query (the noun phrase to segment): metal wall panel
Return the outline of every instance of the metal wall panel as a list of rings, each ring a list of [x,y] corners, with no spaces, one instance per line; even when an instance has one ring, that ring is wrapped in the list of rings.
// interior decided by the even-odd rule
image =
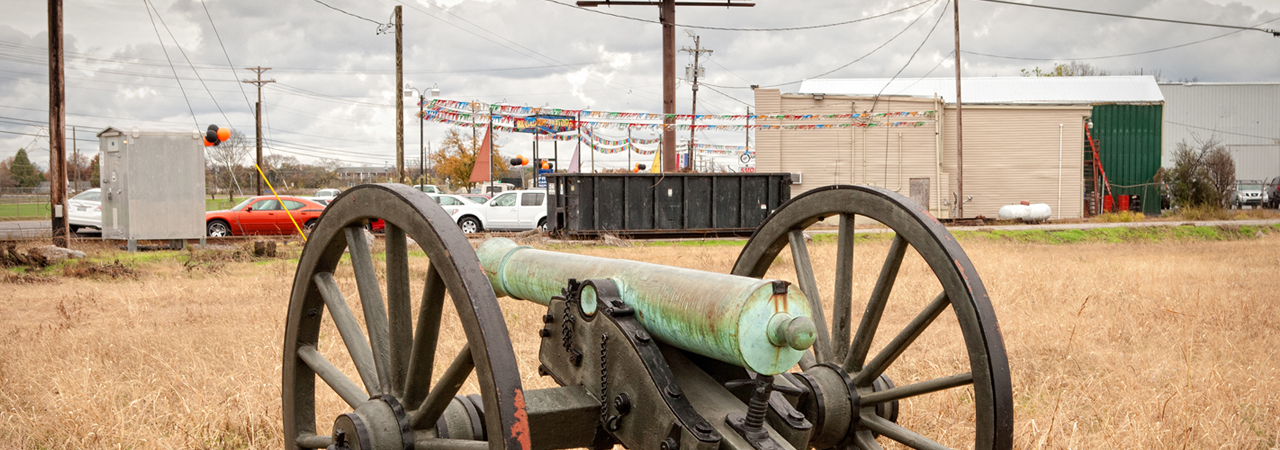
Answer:
[[[1180,141],[1192,145],[1214,139],[1230,149],[1236,160],[1237,179],[1267,179],[1280,175],[1280,83],[1167,83],[1159,86],[1166,100],[1164,114],[1163,141],[1163,166],[1172,166],[1173,152]]]
[[[109,149],[102,159],[103,169],[100,173],[103,191],[103,239],[147,240],[194,239],[203,237],[205,233],[205,204],[204,151],[198,131],[181,132],[132,130],[127,132],[110,128],[99,134],[101,147]]]
[[[1093,109],[1093,124],[1092,135],[1098,142],[1099,157],[1114,195],[1141,195],[1143,212],[1150,215],[1158,215],[1160,211],[1159,190],[1154,184],[1154,177],[1161,164],[1161,149],[1162,105],[1095,105]]]
[[[726,174],[643,173],[639,174],[554,174],[548,176],[550,200],[548,206],[549,225],[555,233],[575,237],[594,236],[605,232],[623,235],[681,235],[750,234],[773,211],[791,198],[790,173],[730,173]]]

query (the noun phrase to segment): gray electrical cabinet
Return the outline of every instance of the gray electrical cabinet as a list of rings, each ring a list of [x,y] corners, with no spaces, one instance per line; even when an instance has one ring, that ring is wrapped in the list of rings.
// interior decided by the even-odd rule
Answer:
[[[205,168],[203,134],[194,127],[185,131],[131,128],[127,129],[109,127],[98,134],[99,143],[102,219],[102,236],[104,240],[126,240],[131,251],[136,250],[137,240],[167,240],[179,245],[187,239],[203,239],[205,232]]]

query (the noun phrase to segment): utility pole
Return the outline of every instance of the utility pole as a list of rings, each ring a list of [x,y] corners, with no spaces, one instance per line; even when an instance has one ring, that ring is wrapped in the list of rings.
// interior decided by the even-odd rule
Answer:
[[[69,247],[69,225],[67,221],[67,176],[65,152],[65,97],[62,16],[63,9],[61,0],[48,0],[49,98],[50,179],[51,224],[52,228],[51,233],[53,245],[65,248]]]
[[[687,160],[687,167],[692,169],[694,166],[693,162],[695,145],[694,141],[696,132],[694,126],[696,119],[696,105],[698,89],[698,78],[700,74],[701,68],[699,64],[699,58],[702,53],[712,53],[712,50],[704,49],[700,48],[700,36],[692,35],[695,40],[695,49],[690,49],[685,46],[681,51],[693,54],[694,58],[694,62],[692,66],[687,68],[686,78],[692,78],[692,105],[690,129],[690,136]]]
[[[965,200],[963,188],[963,153],[962,124],[961,79],[959,1],[955,1],[953,18],[955,31],[955,47],[954,51],[955,59],[956,98],[957,122],[956,126],[957,144],[957,215],[956,219],[964,217],[964,206]]]
[[[257,88],[257,101],[255,105],[256,151],[256,164],[260,169],[263,164],[262,141],[261,99],[262,86],[267,83],[274,83],[276,80],[262,80],[262,73],[272,68],[259,66],[245,69],[257,73],[257,80],[242,80],[243,83],[254,84]],[[255,177],[256,195],[261,196],[263,192],[261,177]],[[234,178],[234,171],[232,175]]]
[[[661,0],[579,0],[575,4],[580,7],[613,6],[659,6],[659,17],[663,31],[663,104],[664,122],[661,150],[661,166],[663,171],[676,171],[676,154],[675,117],[676,112],[675,85],[675,6],[752,7],[756,3],[726,1],[722,2]]]
[[[403,127],[404,115],[403,95],[396,95],[397,100],[396,119],[396,151],[397,173],[397,183],[404,183],[405,179],[404,164],[404,131]],[[405,87],[403,76],[402,31],[402,9],[401,5],[395,5],[394,11],[395,57],[396,69],[396,91],[398,92]]]
[[[73,160],[75,173],[72,180],[73,184],[72,190],[78,190],[81,173],[81,168],[79,167],[78,150],[77,142],[75,138],[76,134],[76,127],[72,125],[71,141],[73,148]]]

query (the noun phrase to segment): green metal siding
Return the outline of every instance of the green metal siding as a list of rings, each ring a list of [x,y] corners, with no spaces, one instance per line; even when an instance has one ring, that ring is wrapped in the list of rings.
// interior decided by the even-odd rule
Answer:
[[[1142,195],[1142,213],[1157,216],[1160,212],[1159,190],[1152,184],[1154,176],[1161,165],[1162,149],[1162,117],[1163,105],[1095,105],[1092,109],[1092,135],[1099,143],[1099,156],[1114,195]]]

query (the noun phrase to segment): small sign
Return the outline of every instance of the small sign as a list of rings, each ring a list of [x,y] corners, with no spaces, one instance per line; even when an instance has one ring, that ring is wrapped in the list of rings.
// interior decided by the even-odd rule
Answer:
[[[538,169],[537,182],[537,187],[542,188],[547,187],[546,174],[553,173],[555,169]]]

